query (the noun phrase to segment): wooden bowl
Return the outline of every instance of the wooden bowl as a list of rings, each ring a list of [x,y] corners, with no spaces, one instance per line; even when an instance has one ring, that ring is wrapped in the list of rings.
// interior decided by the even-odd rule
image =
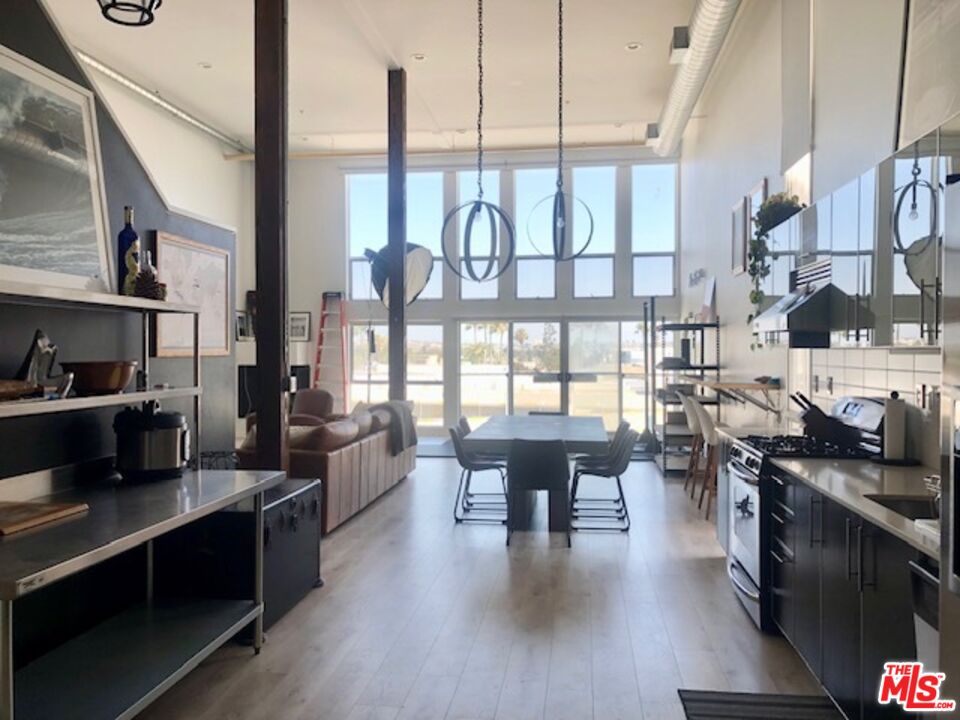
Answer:
[[[123,361],[61,362],[61,366],[65,372],[70,372],[74,374],[73,388],[78,395],[104,395],[121,393],[130,384],[139,362],[133,360]]]

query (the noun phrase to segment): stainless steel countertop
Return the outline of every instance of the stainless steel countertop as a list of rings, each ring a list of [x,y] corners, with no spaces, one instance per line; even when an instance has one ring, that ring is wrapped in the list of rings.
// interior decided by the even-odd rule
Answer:
[[[90,483],[43,498],[31,498],[38,501],[84,502],[89,505],[89,512],[0,539],[0,600],[11,600],[96,564],[156,537],[259,493],[284,481],[285,473],[278,471],[224,471],[204,470],[186,473],[182,478],[151,483],[110,485]]]
[[[940,545],[917,530],[913,521],[865,497],[869,494],[906,495],[929,495],[922,478],[939,472],[927,466],[901,467],[882,466],[867,460],[841,460],[798,458],[774,458],[773,464],[805,482],[813,488],[874,524],[887,531],[934,559],[940,560]]]

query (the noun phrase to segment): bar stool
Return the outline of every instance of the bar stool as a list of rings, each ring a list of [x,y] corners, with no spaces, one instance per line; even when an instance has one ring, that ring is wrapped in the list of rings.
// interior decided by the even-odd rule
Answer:
[[[706,455],[707,457],[698,504],[698,508],[702,507],[705,494],[707,497],[706,518],[709,519],[711,504],[717,492],[717,473],[719,457],[719,437],[714,420],[707,411],[695,398],[690,398],[694,408],[698,415],[702,436],[707,449]]]
[[[696,476],[699,470],[699,461],[703,451],[703,438],[698,414],[692,405],[692,401],[689,396],[680,392],[676,393],[681,402],[686,418],[687,425],[692,437],[690,449],[690,455],[684,483],[684,492],[688,489],[691,482],[696,486]]]

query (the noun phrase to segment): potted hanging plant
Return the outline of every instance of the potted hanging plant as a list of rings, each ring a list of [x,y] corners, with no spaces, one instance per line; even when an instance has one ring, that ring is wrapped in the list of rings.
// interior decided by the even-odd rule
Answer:
[[[771,196],[763,202],[753,219],[754,234],[749,240],[747,258],[747,270],[752,282],[752,287],[749,294],[750,303],[755,306],[755,312],[748,315],[747,322],[751,323],[756,315],[761,312],[765,294],[762,289],[763,280],[769,276],[771,270],[768,240],[770,231],[804,208],[797,196],[782,192]]]

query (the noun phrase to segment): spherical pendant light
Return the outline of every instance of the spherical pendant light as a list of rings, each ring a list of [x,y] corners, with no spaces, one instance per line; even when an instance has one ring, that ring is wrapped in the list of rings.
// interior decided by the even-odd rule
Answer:
[[[477,6],[478,34],[477,60],[478,78],[477,149],[477,198],[461,204],[452,209],[444,219],[441,237],[441,246],[444,263],[459,278],[479,282],[494,281],[504,273],[512,262],[515,252],[515,232],[513,222],[504,210],[497,205],[483,199],[483,138],[484,84],[483,49],[484,45],[483,0],[478,0]],[[447,247],[448,227],[457,221],[463,211],[467,211],[463,231],[463,251],[461,255],[463,270],[456,265]],[[488,224],[488,242],[485,256],[475,257],[473,243],[478,224]],[[476,264],[479,260],[483,268],[478,271]]]
[[[155,18],[155,12],[162,4],[162,0],[98,0],[103,16],[114,23],[127,26],[145,26],[151,24]]]

